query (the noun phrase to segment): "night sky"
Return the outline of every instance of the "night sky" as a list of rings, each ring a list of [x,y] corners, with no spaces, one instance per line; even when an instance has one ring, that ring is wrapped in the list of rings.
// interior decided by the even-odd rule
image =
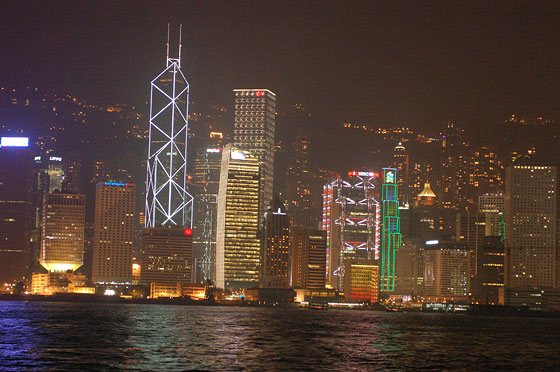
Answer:
[[[349,121],[381,126],[402,125],[418,128],[438,128],[451,118],[464,127],[478,128],[501,121],[512,113],[560,118],[560,2],[492,2],[318,1],[182,1],[170,2],[148,1],[11,1],[2,3],[0,14],[0,82],[11,85],[33,85],[57,93],[69,93],[99,104],[127,103],[136,104],[149,99],[149,81],[164,67],[167,24],[183,24],[183,69],[191,84],[191,98],[202,103],[231,106],[233,88],[268,88],[277,93],[280,108],[295,103],[303,103],[316,116],[325,118],[326,126]]]

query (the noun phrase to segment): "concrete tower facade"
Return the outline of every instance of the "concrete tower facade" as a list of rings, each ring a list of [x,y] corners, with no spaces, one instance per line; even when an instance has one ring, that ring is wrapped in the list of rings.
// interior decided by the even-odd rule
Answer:
[[[217,201],[221,167],[222,133],[213,133],[208,146],[197,153],[195,159],[193,175],[191,183],[193,187],[194,201],[193,228],[193,256],[199,264],[194,271],[202,275],[197,275],[197,280],[203,279],[215,281],[215,255],[217,220]]]
[[[295,228],[292,233],[291,282],[292,287],[314,289],[325,289],[325,284],[327,234],[325,230],[318,230]]]
[[[0,145],[0,186],[0,283],[8,283],[21,280],[27,274],[30,258],[30,250],[29,241],[30,233],[33,223],[32,190],[32,162],[31,151],[28,147],[28,138],[22,137],[2,137]]]
[[[259,220],[259,187],[260,181],[259,160],[252,153],[239,150],[229,144],[223,147],[218,196],[216,244],[216,288],[244,289],[257,284],[259,279],[260,241],[258,236]]]
[[[505,221],[505,249],[506,255],[505,278],[505,284],[507,288],[541,287],[557,287],[557,231],[556,226],[557,212],[557,167],[548,165],[520,164],[514,164],[506,170]]]
[[[96,185],[94,235],[93,250],[92,281],[110,283],[132,283],[132,267],[134,232],[134,219],[136,188],[134,184],[130,184],[110,182],[103,182]]]
[[[83,265],[84,241],[85,219],[85,195],[72,194],[52,193],[44,196],[42,231],[40,262],[43,267],[49,271],[60,272],[74,271]]]
[[[269,206],[265,215],[261,256],[261,263],[260,268],[261,272],[260,283],[261,288],[289,288],[290,230],[290,225],[285,206],[277,195]]]
[[[235,101],[234,144],[236,148],[242,151],[251,151],[258,159],[261,171],[260,176],[259,207],[259,221],[263,217],[266,210],[272,199],[273,193],[274,155],[274,146],[276,95],[271,91],[267,89],[234,89]]]

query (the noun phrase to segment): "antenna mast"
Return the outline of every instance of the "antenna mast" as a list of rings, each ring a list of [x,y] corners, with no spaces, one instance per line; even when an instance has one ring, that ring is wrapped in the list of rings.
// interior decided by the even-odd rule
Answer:
[[[179,69],[181,66],[181,58],[182,40],[182,24],[180,24],[179,35],[179,48],[178,57],[178,61]]]
[[[168,67],[169,65],[169,48],[170,30],[170,23],[168,23],[167,41],[166,48],[166,61]]]

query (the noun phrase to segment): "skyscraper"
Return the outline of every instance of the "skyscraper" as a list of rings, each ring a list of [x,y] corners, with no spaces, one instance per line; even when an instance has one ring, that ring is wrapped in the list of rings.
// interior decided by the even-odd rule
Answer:
[[[32,193],[32,159],[27,138],[11,137],[2,137],[0,145],[0,193],[0,283],[11,282],[22,279],[27,274],[30,258],[29,236],[33,222]]]
[[[326,274],[328,283],[334,288],[342,290],[344,285],[344,263],[345,259],[362,258],[377,258],[381,244],[381,208],[374,195],[375,179],[379,176],[376,172],[349,171],[347,177],[336,176],[324,186],[323,197],[323,211],[322,228],[327,231],[327,253]]]
[[[319,230],[295,228],[292,233],[291,276],[291,285],[296,288],[319,289],[325,289],[325,283],[327,235],[325,230]]]
[[[151,83],[149,138],[147,165],[146,200],[146,227],[155,227],[165,225],[175,225],[192,227],[192,197],[187,191],[187,149],[189,84],[181,69],[181,42],[179,38],[179,47],[178,58],[169,58],[169,29],[168,32],[167,55],[166,67]]]
[[[41,265],[50,272],[61,272],[74,271],[83,265],[85,217],[85,196],[77,194],[52,193],[44,196],[41,249],[40,258]]]
[[[276,96],[273,92],[267,89],[235,89],[235,112],[234,135],[234,143],[235,147],[242,151],[249,151],[257,156],[261,170],[260,180],[259,205],[259,220],[262,219],[267,207],[272,199],[273,193],[274,147]]]
[[[34,160],[36,172],[36,185],[37,189],[41,190],[43,194],[55,192],[55,190],[62,191],[62,184],[64,177],[64,164],[62,161],[62,157],[58,156],[45,155],[43,156],[35,156]]]
[[[110,182],[103,182],[96,185],[95,206],[95,215],[93,249],[92,281],[110,283],[132,283],[132,266],[134,231],[135,193],[136,189],[134,184],[130,184]]]
[[[178,282],[187,283],[191,283],[192,261],[192,229],[179,226],[170,225],[153,228],[145,228],[143,233],[142,244],[140,276],[140,282],[143,284],[172,283],[177,284]]]
[[[383,224],[381,254],[381,268],[380,272],[381,284],[380,290],[391,292],[395,290],[396,253],[401,244],[398,192],[396,168],[383,168],[382,203],[383,201]]]
[[[468,251],[468,264],[469,284],[476,274],[478,266],[477,264],[478,250],[482,246],[485,235],[485,216],[478,212],[477,208],[470,208],[468,207],[456,215],[456,240],[460,240],[466,244]]]
[[[397,251],[396,256],[396,283],[395,292],[400,295],[410,295],[415,296],[421,294],[424,275],[423,269],[424,247],[424,239],[414,238],[403,238],[402,244]]]
[[[500,290],[504,285],[504,259],[505,255],[503,242],[500,236],[485,236],[482,245],[477,248],[477,269],[475,278],[471,282],[471,291],[473,296],[478,302],[488,304],[500,304]]]
[[[424,294],[428,296],[433,296],[442,297],[445,299],[465,299],[468,294],[468,254],[466,245],[455,241],[447,242],[435,240],[426,241],[424,253]]]
[[[345,263],[344,293],[347,301],[364,303],[365,302],[373,303],[377,302],[379,293],[379,267],[376,260],[360,259],[349,259]]]
[[[440,204],[446,208],[456,209],[465,206],[466,201],[469,196],[466,187],[468,183],[468,158],[466,151],[468,144],[463,138],[464,134],[464,130],[457,128],[452,121],[442,133],[441,172],[441,187]]]
[[[194,200],[193,229],[193,256],[200,264],[200,268],[195,268],[195,272],[201,271],[202,279],[215,281],[215,254],[217,219],[217,201],[220,176],[222,149],[221,145],[222,133],[211,133],[209,145],[197,153],[195,160],[194,169],[191,184],[193,188]]]
[[[506,175],[505,218],[505,249],[506,255],[505,278],[506,288],[541,287],[557,287],[557,195],[557,166],[515,163],[507,168]]]
[[[60,192],[63,191],[62,186],[64,175],[64,165],[60,156],[44,155],[42,156],[34,156],[34,177],[33,184],[35,217],[35,228],[39,228],[41,221],[43,202],[44,195],[51,193],[57,190]]]
[[[259,220],[259,189],[260,175],[258,158],[248,151],[241,151],[229,144],[223,147],[218,196],[216,246],[216,288],[243,289],[259,283],[260,240],[258,236]]]
[[[409,156],[406,149],[400,141],[399,143],[393,150],[393,167],[397,169],[397,184],[399,188],[399,200],[403,205],[408,203],[408,199],[409,195],[408,191],[409,173]]]
[[[312,187],[314,183],[312,170],[310,164],[310,155],[309,150],[310,144],[310,140],[308,136],[300,132],[296,137],[295,141],[292,145],[292,154],[294,159],[288,166],[286,173],[286,198],[288,205],[288,210],[293,227],[305,227],[307,228],[316,227],[316,206],[314,202]]]
[[[260,278],[260,288],[289,288],[290,230],[290,225],[288,216],[286,212],[286,208],[277,195],[272,201],[265,214],[264,221],[263,236],[261,254],[260,269],[261,273]]]
[[[499,236],[503,235],[504,206],[505,198],[502,193],[488,193],[483,195],[479,196],[479,212],[484,215],[485,221],[485,236]]]

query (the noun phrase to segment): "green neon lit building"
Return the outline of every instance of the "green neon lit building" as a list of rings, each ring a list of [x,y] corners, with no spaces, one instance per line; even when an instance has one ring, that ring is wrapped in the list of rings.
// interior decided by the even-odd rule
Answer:
[[[382,235],[381,258],[380,285],[380,291],[392,292],[395,288],[395,284],[396,252],[401,243],[398,191],[396,172],[396,168],[383,168],[382,200],[383,206],[383,226]]]

